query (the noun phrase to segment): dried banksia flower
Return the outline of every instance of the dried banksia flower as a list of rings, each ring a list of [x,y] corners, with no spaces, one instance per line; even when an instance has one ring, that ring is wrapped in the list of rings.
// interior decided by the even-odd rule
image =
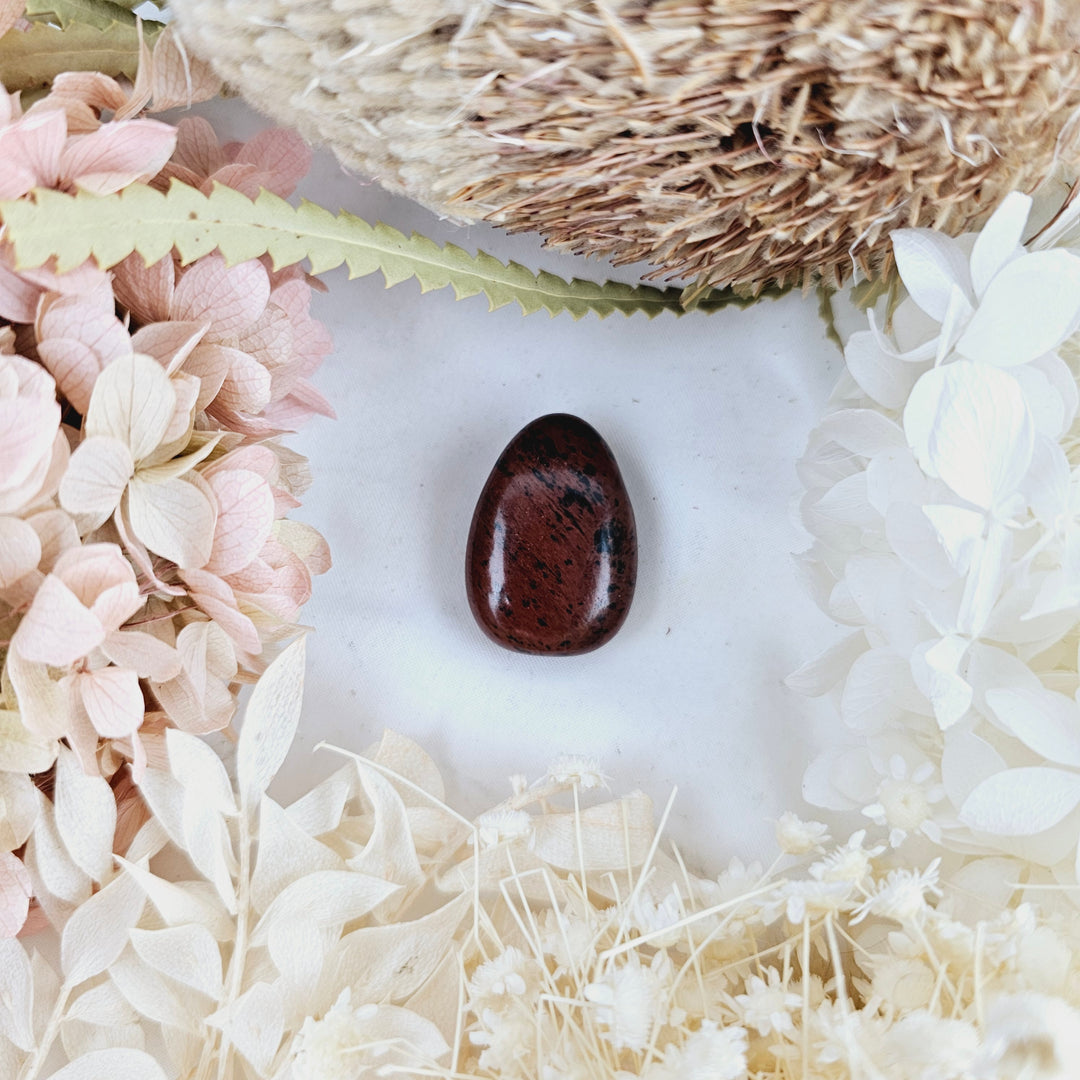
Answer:
[[[1069,0],[955,0],[949,4],[894,0],[531,0],[502,4],[473,0],[341,0],[325,5],[296,0],[172,0],[183,38],[257,106],[334,149],[343,161],[446,215],[539,232],[554,246],[631,261],[650,260],[665,275],[756,290],[767,283],[839,282],[853,266],[879,271],[888,257],[885,237],[892,228],[922,224],[956,234],[976,223],[1011,189],[1030,190],[1051,171],[1080,99],[1080,1]]]

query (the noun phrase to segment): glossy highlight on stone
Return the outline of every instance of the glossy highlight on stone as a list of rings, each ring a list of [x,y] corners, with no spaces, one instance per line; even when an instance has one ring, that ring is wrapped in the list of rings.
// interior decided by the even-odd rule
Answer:
[[[466,554],[466,582],[469,605],[479,625],[492,640],[507,648],[528,653],[573,655],[588,652],[605,643],[621,626],[629,610],[636,582],[637,542],[633,510],[614,457],[600,434],[583,420],[568,414],[549,414],[531,422],[514,437],[498,459],[482,491],[472,519]]]

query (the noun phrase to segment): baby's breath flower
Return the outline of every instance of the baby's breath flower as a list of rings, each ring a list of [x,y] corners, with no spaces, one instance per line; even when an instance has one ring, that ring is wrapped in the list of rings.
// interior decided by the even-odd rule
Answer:
[[[941,783],[931,784],[926,783],[935,775],[935,766],[930,762],[923,762],[912,771],[901,754],[893,754],[889,761],[889,775],[882,780],[877,789],[877,801],[863,808],[862,813],[877,825],[889,828],[889,842],[892,847],[899,847],[912,832],[919,832],[938,844],[941,840],[942,834],[940,826],[934,818],[934,806],[945,800],[945,788]]]
[[[690,1033],[681,1047],[671,1047],[666,1052],[661,1066],[648,1072],[648,1080],[741,1080],[746,1076],[747,1064],[748,1035],[744,1027],[736,1025],[721,1027],[714,1021],[704,1020],[698,1030]]]
[[[829,839],[828,828],[825,824],[815,821],[804,821],[792,812],[785,812],[776,822],[776,838],[782,852],[792,855],[802,855],[814,851],[820,851],[822,847]]]
[[[857,923],[871,913],[904,923],[920,921],[929,909],[927,894],[941,897],[942,893],[937,883],[940,859],[934,859],[924,872],[900,869],[890,871],[883,881],[876,883],[872,891],[865,901],[857,907],[852,923]]]
[[[477,826],[481,847],[493,847],[503,842],[530,836],[533,830],[533,819],[526,811],[503,808],[498,808],[481,814],[477,821]]]
[[[611,969],[601,978],[588,984],[584,990],[584,998],[593,1005],[597,1022],[605,1029],[602,1035],[617,1049],[642,1050],[648,1043],[654,1027],[666,1022],[665,990],[657,970],[642,966],[636,953],[632,953],[630,961]]]
[[[549,779],[557,783],[588,789],[607,787],[610,779],[602,773],[597,759],[591,756],[563,755],[554,760],[549,767],[547,775]]]
[[[816,881],[844,881],[856,886],[861,886],[872,872],[872,860],[884,852],[885,845],[877,845],[871,848],[864,848],[866,830],[858,830],[844,844],[836,848],[822,859],[810,866],[809,873]]]
[[[510,998],[525,998],[530,987],[535,990],[538,982],[538,965],[524,954],[518,947],[510,946],[493,959],[482,964],[475,970],[469,983],[470,1000],[482,1007],[498,1009],[503,1007]]]
[[[782,911],[789,923],[801,924],[806,917],[817,918],[851,907],[848,902],[852,892],[852,884],[842,881],[797,880],[785,882],[778,886],[773,901],[762,908],[761,915],[764,922],[769,925],[776,920]]]
[[[793,1035],[795,1030],[792,1018],[792,1011],[802,1006],[802,997],[792,992],[782,979],[780,972],[775,968],[765,968],[765,980],[757,975],[750,975],[746,982],[746,993],[734,995],[733,1002],[742,1022],[764,1036],[774,1033],[781,1035]]]

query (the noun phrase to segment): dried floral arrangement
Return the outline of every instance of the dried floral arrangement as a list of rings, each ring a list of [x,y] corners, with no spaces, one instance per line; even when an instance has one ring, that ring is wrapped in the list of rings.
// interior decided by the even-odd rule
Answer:
[[[825,807],[860,811],[864,827],[835,842],[824,824],[786,814],[776,823],[780,855],[769,869],[733,861],[716,879],[693,874],[641,793],[610,799],[597,762],[563,757],[535,782],[513,776],[506,800],[471,822],[447,806],[437,765],[414,743],[392,733],[286,808],[265,794],[298,729],[305,652],[295,620],[329,553],[314,528],[291,520],[307,469],[279,437],[328,406],[308,382],[330,345],[308,310],[313,272],[337,265],[520,305],[524,311],[682,311],[678,291],[570,282],[286,200],[309,164],[303,143],[281,130],[222,147],[205,122],[149,120],[144,113],[218,86],[165,28],[142,30],[123,6],[83,0],[0,3],[0,56],[23,56],[44,93],[0,96],[0,1046],[0,1075],[18,1080],[343,1080],[377,1076],[645,1080],[1065,1080],[1080,1073],[1080,923],[1076,908],[1080,795],[1075,474],[1080,324],[1080,209],[1072,204],[1033,236],[1027,196],[1010,193],[978,234],[902,228],[888,237],[900,274],[843,344],[847,371],[802,463],[805,521],[816,542],[803,561],[815,596],[852,635],[790,679],[806,693],[833,693],[848,738],[810,766],[805,790]],[[254,680],[231,775],[204,736],[234,722],[238,686]],[[49,65],[89,37],[86,66],[112,55],[111,72],[54,72]]]
[[[1080,6],[1073,0],[929,4],[888,0],[830,0],[762,5],[758,0],[558,0],[513,3],[341,0],[329,11],[301,0],[172,0],[183,39],[259,109],[336,151],[343,161],[447,215],[537,232],[561,248],[657,264],[657,275],[693,280],[693,290],[735,284],[751,294],[772,283],[841,282],[854,264],[869,270],[888,261],[888,232],[901,226],[931,226],[955,235],[981,220],[1010,189],[1028,190],[1051,171],[1061,133],[1072,155],[1080,60],[1073,45],[1080,30]]]

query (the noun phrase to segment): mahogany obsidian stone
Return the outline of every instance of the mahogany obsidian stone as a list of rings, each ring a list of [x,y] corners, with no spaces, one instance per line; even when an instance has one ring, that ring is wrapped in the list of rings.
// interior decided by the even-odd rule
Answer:
[[[467,547],[466,580],[469,605],[479,625],[492,640],[510,649],[528,653],[579,654],[598,648],[619,629],[629,610],[636,582],[637,544],[633,510],[614,457],[602,437],[587,422],[568,414],[549,414],[531,422],[514,437],[499,458],[482,491],[472,521]]]

